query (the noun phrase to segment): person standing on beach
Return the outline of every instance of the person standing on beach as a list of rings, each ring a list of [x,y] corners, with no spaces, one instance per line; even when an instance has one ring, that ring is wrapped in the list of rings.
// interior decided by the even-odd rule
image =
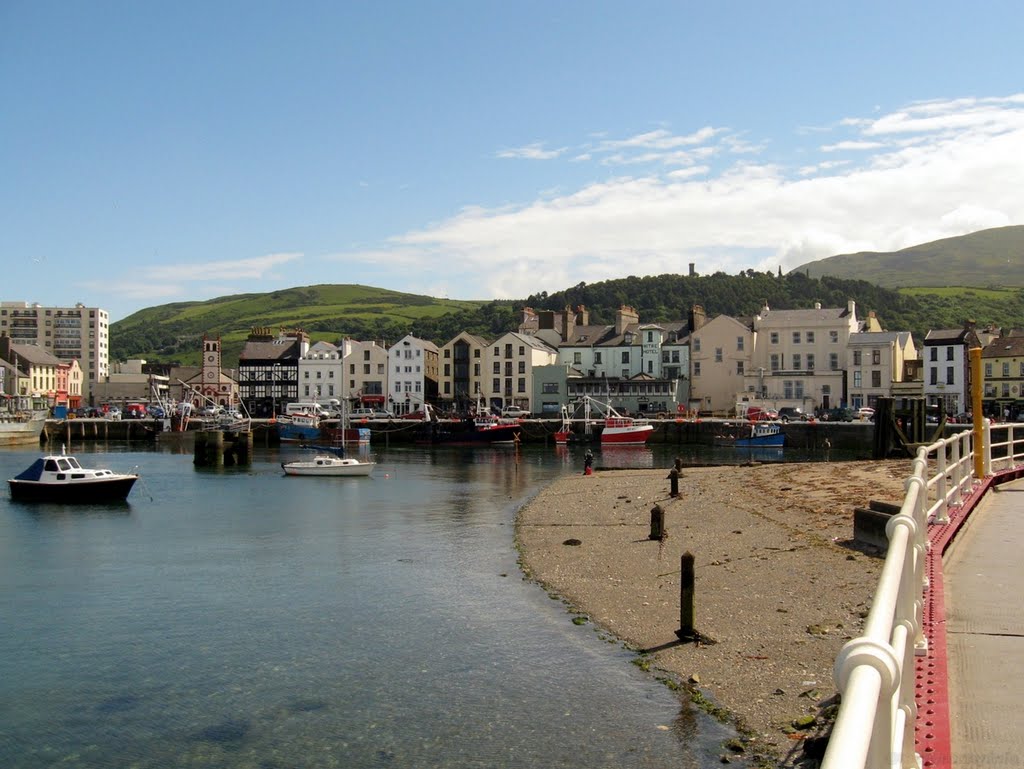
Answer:
[[[588,475],[592,474],[593,455],[590,449],[587,450],[584,457],[584,474]]]

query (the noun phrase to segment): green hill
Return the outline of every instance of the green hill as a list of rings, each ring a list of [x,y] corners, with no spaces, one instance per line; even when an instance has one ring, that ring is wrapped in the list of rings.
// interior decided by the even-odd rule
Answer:
[[[204,334],[221,337],[224,360],[230,363],[236,359],[251,329],[258,326],[305,329],[316,340],[336,341],[345,336],[395,341],[415,325],[430,328],[440,322],[477,316],[486,302],[446,300],[357,285],[317,285],[285,289],[269,293],[232,295],[199,302],[173,303],[145,309],[112,324],[110,331],[111,359],[118,360],[141,357],[153,362],[177,361],[183,364],[197,364],[200,357],[200,342]]]
[[[834,256],[805,264],[793,270],[813,278],[825,276],[854,280],[862,280],[884,287],[895,289],[903,287],[1024,287],[1024,226],[1009,226],[980,231],[957,237],[943,239],[888,253],[866,252]]]

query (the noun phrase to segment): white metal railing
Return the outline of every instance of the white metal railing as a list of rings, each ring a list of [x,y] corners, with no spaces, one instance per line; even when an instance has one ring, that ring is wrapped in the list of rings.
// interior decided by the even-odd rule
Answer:
[[[974,433],[969,429],[918,449],[911,474],[905,482],[906,494],[899,513],[890,520],[886,528],[889,544],[872,607],[866,620],[863,635],[848,642],[838,654],[834,667],[835,682],[841,694],[841,703],[821,767],[825,769],[920,769],[922,763],[914,750],[917,709],[915,699],[915,656],[929,653],[922,625],[929,523],[948,524],[950,508],[958,507],[979,481],[974,471]],[[983,419],[982,464],[985,475],[1018,465],[1024,456],[1024,424],[992,424]]]

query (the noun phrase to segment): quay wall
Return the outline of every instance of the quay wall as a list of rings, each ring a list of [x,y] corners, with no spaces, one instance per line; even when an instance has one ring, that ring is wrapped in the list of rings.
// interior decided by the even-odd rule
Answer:
[[[67,420],[48,420],[44,432],[44,442],[117,441],[134,442],[153,441],[164,431],[161,420],[110,420],[99,418],[80,418]],[[822,422],[781,424],[788,447],[815,450],[828,446],[841,450],[871,450],[875,426],[870,422],[835,423]],[[735,420],[709,419],[688,420],[676,419],[652,420],[654,432],[648,443],[678,445],[691,444],[714,445],[719,437],[745,423]],[[368,428],[371,433],[371,445],[383,446],[414,443],[419,421],[395,420],[365,420],[352,423],[353,427]],[[554,433],[561,429],[561,419],[523,419],[522,423],[522,442],[526,444],[554,444]],[[272,420],[253,420],[252,424],[253,444],[259,446],[278,445],[277,435]],[[573,429],[579,439],[586,439],[583,425],[577,422]],[[190,432],[203,429],[201,421],[197,420],[192,423]],[[167,433],[163,440],[175,434]]]

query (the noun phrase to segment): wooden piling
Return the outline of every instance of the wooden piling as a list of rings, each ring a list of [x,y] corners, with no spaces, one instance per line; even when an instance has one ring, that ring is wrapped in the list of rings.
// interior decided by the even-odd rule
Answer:
[[[680,627],[676,632],[677,637],[682,640],[693,640],[697,635],[694,626],[694,587],[695,581],[694,556],[688,551],[681,556],[680,572],[681,576],[680,597]]]
[[[664,523],[664,510],[657,504],[650,510],[650,529],[649,540],[663,540],[666,535]]]

